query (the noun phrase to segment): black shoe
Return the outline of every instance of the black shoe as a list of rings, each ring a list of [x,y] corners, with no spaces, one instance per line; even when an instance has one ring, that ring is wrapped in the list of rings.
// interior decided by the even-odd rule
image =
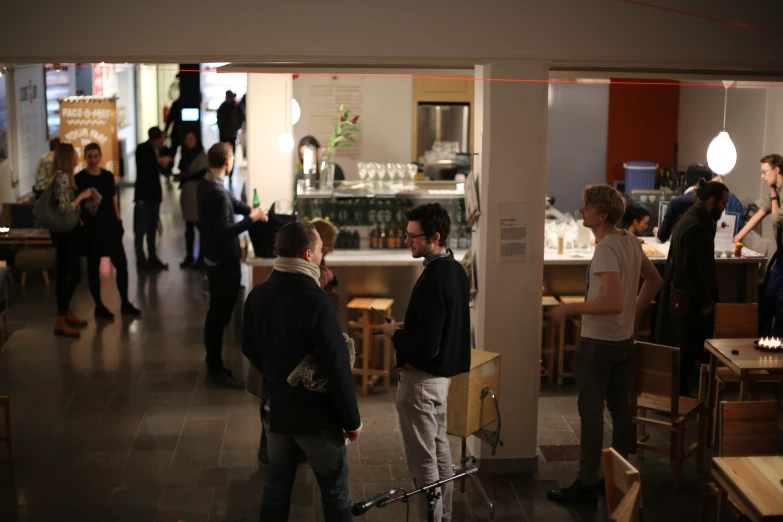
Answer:
[[[180,268],[187,268],[192,266],[194,262],[194,260],[192,256],[187,256],[180,264]]]
[[[152,257],[147,261],[147,265],[150,269],[157,270],[168,270],[169,265],[164,263],[156,257]]]
[[[143,272],[147,270],[148,269],[148,265],[147,260],[142,258],[143,259],[138,259],[136,264],[137,268],[137,272]]]
[[[103,319],[113,321],[115,317],[113,313],[106,308],[102,303],[100,306],[96,306],[94,314],[97,319]]]
[[[133,306],[130,302],[122,303],[121,309],[121,313],[124,315],[133,316],[137,317],[141,315],[141,311]]]
[[[554,502],[561,503],[583,503],[594,502],[598,499],[597,486],[584,486],[578,479],[570,486],[563,488],[551,490],[547,492],[547,499]]]
[[[220,386],[234,388],[238,388],[244,386],[244,382],[234,377],[230,370],[223,370],[212,373],[207,373],[206,379],[208,383]]]

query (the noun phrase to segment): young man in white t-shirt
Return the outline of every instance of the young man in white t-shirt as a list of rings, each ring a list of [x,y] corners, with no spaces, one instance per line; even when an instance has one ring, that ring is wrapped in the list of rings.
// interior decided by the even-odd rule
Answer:
[[[597,499],[603,432],[603,411],[605,402],[614,421],[612,446],[624,457],[628,455],[632,427],[629,407],[629,379],[635,323],[651,303],[663,282],[660,274],[644,253],[637,237],[613,226],[625,211],[625,200],[617,190],[607,185],[590,185],[582,193],[584,225],[593,231],[596,241],[596,249],[586,275],[587,292],[585,303],[562,305],[553,309],[551,313],[555,321],[570,315],[583,315],[580,343],[576,355],[576,379],[579,392],[578,406],[581,422],[580,470],[577,480],[570,486],[548,492],[547,497],[553,501],[565,503],[593,501]],[[640,275],[644,282],[639,291]]]

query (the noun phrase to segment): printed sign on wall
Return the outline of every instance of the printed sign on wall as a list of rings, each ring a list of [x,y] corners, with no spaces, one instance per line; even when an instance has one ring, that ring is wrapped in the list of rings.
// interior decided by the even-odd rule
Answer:
[[[83,148],[88,144],[94,142],[101,146],[102,154],[102,167],[117,175],[117,159],[119,155],[117,136],[116,109],[116,102],[112,99],[96,97],[68,97],[60,100],[60,115],[61,119],[60,136],[62,141],[73,145],[81,160],[76,170],[84,168]]]

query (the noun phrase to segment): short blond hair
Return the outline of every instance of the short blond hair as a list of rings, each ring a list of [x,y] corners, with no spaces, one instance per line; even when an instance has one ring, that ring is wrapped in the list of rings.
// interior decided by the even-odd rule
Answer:
[[[585,188],[582,193],[582,199],[585,206],[590,206],[596,208],[601,213],[607,215],[607,221],[610,223],[615,223],[624,215],[626,206],[625,198],[619,191],[608,185],[603,184],[599,185],[590,185]]]
[[[323,243],[328,244],[334,243],[336,239],[338,231],[337,227],[329,221],[320,218],[316,218],[310,221],[317,231]]]

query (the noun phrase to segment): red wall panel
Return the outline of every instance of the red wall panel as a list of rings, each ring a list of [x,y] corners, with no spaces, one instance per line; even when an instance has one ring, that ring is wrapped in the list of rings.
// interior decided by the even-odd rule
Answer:
[[[674,165],[675,145],[677,138],[680,88],[671,81],[664,81],[669,85],[658,85],[655,80],[613,80],[610,86],[607,150],[607,183],[611,184],[616,180],[624,180],[623,162],[628,161],[652,161],[658,163],[660,168],[670,167]],[[624,82],[643,82],[643,85],[625,85],[613,83],[617,81]]]

